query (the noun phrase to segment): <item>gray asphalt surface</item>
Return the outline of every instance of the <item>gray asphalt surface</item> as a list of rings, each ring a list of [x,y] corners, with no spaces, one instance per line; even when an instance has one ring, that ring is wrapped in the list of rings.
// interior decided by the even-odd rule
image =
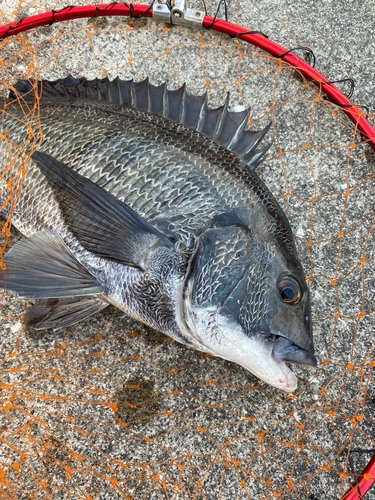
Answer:
[[[372,454],[346,451],[374,448],[375,396],[373,362],[375,285],[373,262],[358,266],[368,237],[365,259],[375,258],[374,236],[370,231],[374,211],[374,183],[375,153],[365,144],[349,151],[353,136],[342,113],[332,116],[292,71],[276,71],[277,65],[259,51],[207,31],[204,40],[189,29],[164,29],[142,21],[134,23],[130,32],[125,25],[107,26],[105,19],[75,21],[64,28],[75,32],[60,36],[61,24],[39,29],[30,40],[37,49],[42,78],[55,79],[69,72],[75,76],[101,77],[104,67],[110,77],[149,79],[154,85],[166,82],[171,89],[186,81],[192,92],[202,93],[207,80],[211,105],[222,102],[230,89],[232,109],[247,102],[257,130],[273,119],[275,132],[270,134],[271,149],[259,172],[288,213],[307,274],[313,261],[310,284],[313,299],[314,335],[319,368],[316,377],[306,370],[295,368],[301,382],[294,400],[265,385],[237,365],[190,350],[147,328],[112,308],[68,330],[41,332],[24,329],[22,321],[27,306],[12,293],[5,294],[0,320],[0,343],[2,398],[0,460],[3,498],[104,499],[259,499],[266,498],[331,500],[340,498],[349,486],[340,474],[346,472],[349,483],[364,467]],[[317,57],[317,69],[332,80],[355,79],[354,101],[375,110],[374,76],[375,30],[373,1],[275,1],[249,2],[228,2],[228,20],[262,32],[288,49],[307,44]],[[24,2],[17,17],[69,5],[41,0],[38,5]],[[14,0],[0,0],[0,10],[13,20]],[[335,147],[311,147],[300,151],[304,144],[330,145]],[[207,4],[209,15],[215,12],[214,1]],[[89,30],[99,34],[83,41]],[[318,197],[311,217],[311,200]],[[14,76],[21,67],[9,69]],[[364,498],[374,500],[374,492]],[[12,241],[20,237],[13,231]]]

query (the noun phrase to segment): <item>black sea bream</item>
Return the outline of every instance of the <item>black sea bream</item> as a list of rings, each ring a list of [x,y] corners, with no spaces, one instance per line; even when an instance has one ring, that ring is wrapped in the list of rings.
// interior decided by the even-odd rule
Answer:
[[[153,86],[146,81],[137,83],[114,80],[79,80],[69,77],[63,81],[39,83],[39,91],[43,88],[39,116],[43,138],[40,146],[27,165],[20,195],[11,218],[12,222],[27,238],[17,242],[4,258],[7,288],[17,292],[21,298],[38,299],[28,313],[27,322],[38,329],[67,327],[92,315],[111,304],[144,323],[195,349],[238,363],[269,384],[289,392],[296,390],[297,378],[285,363],[290,362],[315,368],[309,292],[287,219],[274,197],[254,171],[267,149],[256,149],[266,131],[256,132],[246,131],[247,112],[229,113],[226,105],[216,110],[208,109],[205,98],[189,95],[183,87],[175,91]],[[33,86],[26,81],[17,84],[18,97],[11,92],[0,126],[8,144],[26,143],[30,133],[21,108],[33,107]],[[11,161],[4,145],[1,162],[3,168]],[[3,180],[1,206],[10,195]],[[11,198],[2,213],[9,218]]]

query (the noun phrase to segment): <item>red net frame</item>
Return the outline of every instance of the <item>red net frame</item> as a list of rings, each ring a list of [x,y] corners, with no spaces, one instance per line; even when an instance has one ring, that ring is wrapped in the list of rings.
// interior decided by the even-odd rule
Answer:
[[[353,123],[355,127],[355,133],[359,132],[364,139],[375,152],[375,130],[363,113],[361,107],[355,104],[323,75],[296,55],[279,45],[266,38],[260,34],[248,32],[247,28],[211,17],[205,16],[202,26],[232,36],[236,36],[249,43],[265,51],[275,57],[279,57],[286,63],[297,70],[308,82],[313,83],[318,87],[319,91],[323,93],[345,113]],[[113,16],[152,17],[152,5],[134,5],[130,6],[121,4],[96,5],[79,7],[68,7],[57,11],[53,11],[29,17],[17,22],[0,27],[0,40],[28,30],[58,22],[81,18],[92,17]],[[343,500],[356,500],[367,493],[375,481],[375,454],[358,478],[357,483],[344,495]]]
[[[359,107],[351,102],[340,90],[318,71],[296,55],[281,46],[259,34],[252,34],[247,32],[246,28],[226,21],[219,20],[209,16],[205,16],[203,22],[203,28],[208,28],[232,36],[237,36],[242,33],[241,39],[259,48],[276,57],[281,55],[284,62],[297,69],[306,79],[311,81],[321,89],[331,100],[339,105],[363,135],[365,141],[369,142],[375,152],[375,130],[363,114]],[[102,4],[98,5],[65,8],[60,11],[53,11],[29,17],[15,23],[10,23],[0,28],[0,39],[5,38],[35,28],[57,22],[88,17],[118,16],[145,17],[152,18],[152,6],[135,4],[131,7],[121,4]]]

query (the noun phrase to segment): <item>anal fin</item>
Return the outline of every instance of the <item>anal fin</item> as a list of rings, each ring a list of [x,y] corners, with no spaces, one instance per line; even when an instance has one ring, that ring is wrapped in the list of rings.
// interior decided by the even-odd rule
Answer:
[[[52,328],[54,331],[71,326],[90,317],[108,306],[109,305],[98,297],[76,297],[59,299],[55,298],[44,299],[40,300],[30,308],[27,315],[26,324],[37,330],[48,329]]]

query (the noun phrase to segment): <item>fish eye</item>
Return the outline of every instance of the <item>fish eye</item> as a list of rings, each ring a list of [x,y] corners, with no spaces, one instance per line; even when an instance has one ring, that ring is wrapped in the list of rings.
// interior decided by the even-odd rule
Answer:
[[[302,295],[301,288],[297,280],[293,278],[288,276],[283,276],[280,280],[278,284],[278,288],[280,295],[281,299],[286,303],[290,305],[294,305],[300,302]]]

